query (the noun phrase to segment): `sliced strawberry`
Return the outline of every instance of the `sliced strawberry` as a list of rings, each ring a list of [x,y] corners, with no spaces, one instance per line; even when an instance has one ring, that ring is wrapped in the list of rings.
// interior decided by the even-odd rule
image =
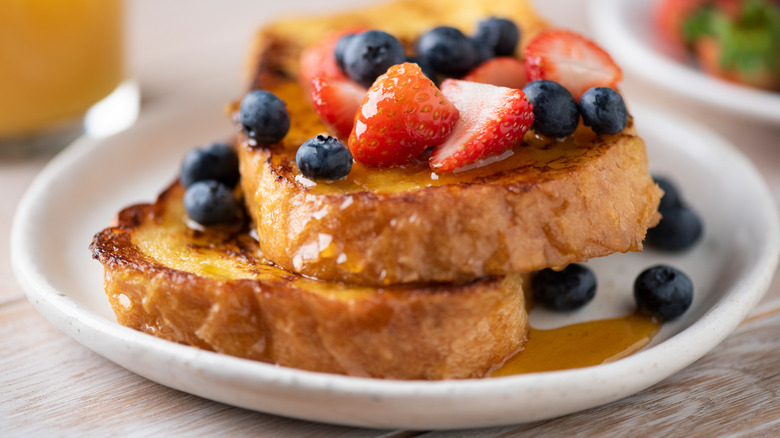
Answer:
[[[461,79],[463,80],[510,88],[522,89],[527,84],[525,65],[522,61],[512,57],[497,57],[484,62],[472,70]]]
[[[308,90],[312,83],[312,80],[316,77],[339,79],[347,79],[346,75],[339,66],[336,60],[335,51],[336,44],[343,36],[357,33],[365,29],[364,28],[353,28],[334,31],[321,40],[305,49],[302,53],[300,59],[300,66],[298,78],[301,85]]]
[[[303,51],[300,60],[300,68],[298,78],[301,85],[311,96],[315,110],[331,134],[343,140],[347,139],[352,129],[355,114],[365,96],[367,90],[348,78],[336,62],[335,49],[338,42],[343,36],[357,33],[365,29],[361,27],[335,31]]]
[[[606,87],[615,88],[622,77],[622,72],[607,52],[590,40],[574,32],[563,30],[551,30],[540,34],[530,41],[525,50],[525,64],[528,80],[548,79],[559,83],[568,89],[577,101],[584,92],[593,87]]]
[[[355,159],[365,164],[384,167],[406,164],[423,153],[425,149],[440,143],[449,136],[458,118],[458,110],[442,94],[432,81],[424,75],[417,64],[405,63],[390,67],[386,73],[378,78],[368,91],[355,117],[354,127],[348,143]]]
[[[460,113],[460,117],[453,130],[452,135],[434,149],[430,161],[431,167],[437,172],[450,172],[456,169],[476,162],[493,155],[497,155],[505,152],[521,142],[524,135],[533,123],[533,107],[528,101],[524,93],[520,90],[460,80],[446,79],[441,86],[441,93],[453,103]]]
[[[355,82],[344,77],[338,78],[314,77],[311,82],[311,95],[314,108],[331,134],[343,140],[348,138],[352,130],[356,114],[368,91]]]

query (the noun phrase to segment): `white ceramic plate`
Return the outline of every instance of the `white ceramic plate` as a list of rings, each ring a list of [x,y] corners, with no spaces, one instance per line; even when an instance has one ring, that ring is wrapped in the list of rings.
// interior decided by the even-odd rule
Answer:
[[[600,287],[596,300],[579,313],[562,316],[533,311],[532,325],[541,328],[627,314],[632,307],[631,286],[639,271],[661,260],[679,267],[693,278],[696,289],[693,307],[679,320],[665,325],[649,347],[627,358],[612,363],[580,369],[489,379],[430,382],[399,382],[314,373],[265,364],[204,351],[161,340],[117,325],[102,289],[102,266],[91,259],[88,245],[93,234],[104,227],[119,209],[133,202],[150,201],[175,177],[181,156],[192,147],[230,136],[230,128],[220,115],[221,105],[205,106],[171,106],[146,113],[132,130],[101,141],[81,140],[61,154],[41,173],[22,200],[12,230],[12,257],[17,278],[32,302],[51,322],[89,348],[124,367],[161,384],[229,404],[297,418],[357,426],[418,429],[496,426],[550,418],[615,401],[655,384],[701,357],[730,333],[765,292],[778,259],[778,220],[771,195],[751,164],[730,145],[701,128],[639,108],[635,112],[640,131],[647,138],[653,170],[675,177],[688,201],[705,217],[707,234],[693,251],[673,257],[650,253],[612,256],[590,262],[598,275]]]
[[[707,75],[699,70],[688,60],[677,54],[661,40],[652,27],[652,6],[659,0],[591,0],[589,10],[591,27],[596,40],[612,55],[616,62],[633,75],[704,105],[711,106],[752,119],[780,125],[780,92],[771,92],[727,82]]]

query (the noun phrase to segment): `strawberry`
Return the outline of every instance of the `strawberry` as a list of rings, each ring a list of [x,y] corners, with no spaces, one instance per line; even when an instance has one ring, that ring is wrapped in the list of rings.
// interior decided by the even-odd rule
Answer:
[[[458,110],[442,94],[430,79],[424,75],[417,64],[406,63],[390,67],[386,73],[378,77],[367,93],[355,118],[354,127],[349,139],[348,145],[355,159],[365,164],[384,167],[406,164],[423,153],[426,148],[436,145],[448,137],[458,118]]]
[[[472,70],[461,79],[463,80],[510,88],[522,89],[526,83],[526,72],[524,62],[512,57],[497,57],[484,62]]]
[[[714,5],[729,16],[734,16],[738,14],[740,0],[659,0],[654,7],[654,24],[660,36],[673,46],[682,50],[690,41],[690,38],[686,34],[685,28],[687,20],[707,5]]]
[[[683,23],[685,19],[703,5],[710,0],[660,0],[655,4],[654,19],[654,23],[657,30],[661,37],[676,47],[685,47],[685,38],[683,32]]]
[[[341,37],[359,32],[364,28],[352,28],[331,33],[323,39],[304,50],[300,59],[299,81],[304,89],[310,93],[315,110],[331,134],[341,139],[347,139],[352,129],[355,114],[361,103],[367,90],[347,77],[336,61],[335,48]]]
[[[460,117],[454,128],[451,136],[434,148],[430,161],[431,167],[437,172],[450,172],[456,169],[476,162],[490,156],[506,152],[522,141],[524,135],[533,123],[533,107],[521,90],[447,78],[441,85],[441,93],[453,103],[460,113]]]
[[[346,75],[339,66],[336,60],[335,51],[336,44],[343,36],[357,33],[363,30],[363,28],[352,28],[333,32],[321,40],[305,49],[301,55],[300,60],[300,66],[298,78],[301,85],[308,90],[311,85],[312,81],[315,77],[342,79],[347,79]]]
[[[622,72],[606,51],[590,40],[574,32],[563,30],[552,30],[541,33],[529,42],[525,50],[525,64],[528,80],[548,79],[559,83],[568,89],[577,101],[584,92],[593,87],[606,87],[615,88],[622,77]]]
[[[346,78],[314,77],[311,81],[311,95],[314,108],[331,134],[341,139],[347,139],[352,131],[355,116],[366,95],[367,90],[355,82]]]

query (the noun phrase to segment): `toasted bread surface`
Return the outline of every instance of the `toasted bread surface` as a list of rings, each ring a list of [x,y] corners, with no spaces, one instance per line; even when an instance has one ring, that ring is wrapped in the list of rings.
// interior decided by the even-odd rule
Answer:
[[[485,16],[504,16],[521,24],[525,39],[546,26],[524,1],[483,2],[454,0],[445,2],[423,1],[402,1],[372,9],[319,18],[283,20],[259,32],[253,55],[252,87],[269,89],[286,101],[293,125],[283,143],[264,147],[251,146],[242,134],[236,142],[241,164],[242,182],[250,214],[257,226],[264,255],[286,269],[322,279],[374,286],[421,282],[465,282],[487,276],[523,272],[567,264],[613,253],[641,250],[646,230],[658,221],[657,207],[661,193],[648,174],[645,146],[631,122],[621,134],[598,136],[582,125],[574,136],[564,141],[527,134],[524,142],[494,163],[452,174],[433,174],[424,159],[401,168],[375,169],[356,163],[347,178],[334,182],[310,181],[302,176],[295,165],[295,150],[306,140],[326,131],[302,87],[295,81],[298,57],[303,48],[334,29],[358,25],[381,28],[400,37],[407,44],[429,28],[447,23],[467,30]],[[292,29],[307,29],[300,35]]]
[[[104,265],[106,293],[120,324],[172,341],[245,358],[314,371],[397,379],[439,379],[481,377],[523,347],[528,327],[520,276],[487,279],[457,286],[443,285],[400,286],[375,289],[310,279],[284,271],[265,260],[246,226],[191,229],[182,203],[183,189],[178,183],[163,193],[154,204],[135,205],[120,212],[113,226],[96,234],[91,245],[94,257]]]
[[[377,5],[327,14],[310,14],[284,18],[268,24],[256,33],[247,58],[245,73],[250,89],[265,88],[268,80],[272,80],[278,75],[296,74],[302,50],[336,29],[372,28],[386,31],[394,35],[407,47],[412,47],[420,34],[435,26],[452,26],[471,34],[476,27],[478,20],[493,16],[511,19],[522,28],[521,41],[516,50],[516,55],[521,58],[523,46],[536,34],[547,27],[547,23],[535,12],[528,0],[396,0],[382,2]]]

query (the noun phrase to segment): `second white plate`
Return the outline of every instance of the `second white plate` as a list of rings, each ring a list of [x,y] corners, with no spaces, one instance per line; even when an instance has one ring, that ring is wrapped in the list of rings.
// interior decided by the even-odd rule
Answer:
[[[610,53],[617,63],[638,77],[702,104],[715,107],[734,114],[780,126],[780,92],[773,92],[727,82],[708,75],[697,69],[691,63],[674,55],[670,49],[664,45],[652,27],[653,17],[652,7],[659,0],[592,0],[589,5],[590,22],[596,40]]]
[[[619,315],[632,305],[630,286],[639,271],[660,261],[679,267],[691,276],[696,288],[694,306],[679,320],[665,325],[649,347],[631,356],[608,364],[572,370],[487,379],[452,381],[389,381],[306,372],[212,353],[158,339],[117,325],[102,289],[102,266],[91,259],[88,245],[94,233],[105,227],[120,208],[135,202],[148,202],[176,176],[180,159],[189,148],[229,136],[231,129],[220,114],[220,103],[190,106],[170,106],[145,114],[132,130],[101,141],[81,140],[61,154],[40,174],[23,199],[15,219],[11,241],[15,274],[33,305],[54,324],[92,350],[126,368],[159,383],[211,399],[251,409],[303,419],[365,427],[423,429],[497,426],[550,418],[612,402],[653,385],[698,359],[722,340],[735,328],[765,291],[778,260],[778,220],[771,195],[751,164],[730,145],[704,129],[640,108],[634,108],[638,128],[647,141],[652,170],[674,177],[688,201],[703,215],[706,231],[703,239],[692,251],[672,257],[654,253],[616,255],[589,262],[599,278],[600,288],[596,300],[577,314],[563,316],[533,312],[532,323],[539,328]]]

